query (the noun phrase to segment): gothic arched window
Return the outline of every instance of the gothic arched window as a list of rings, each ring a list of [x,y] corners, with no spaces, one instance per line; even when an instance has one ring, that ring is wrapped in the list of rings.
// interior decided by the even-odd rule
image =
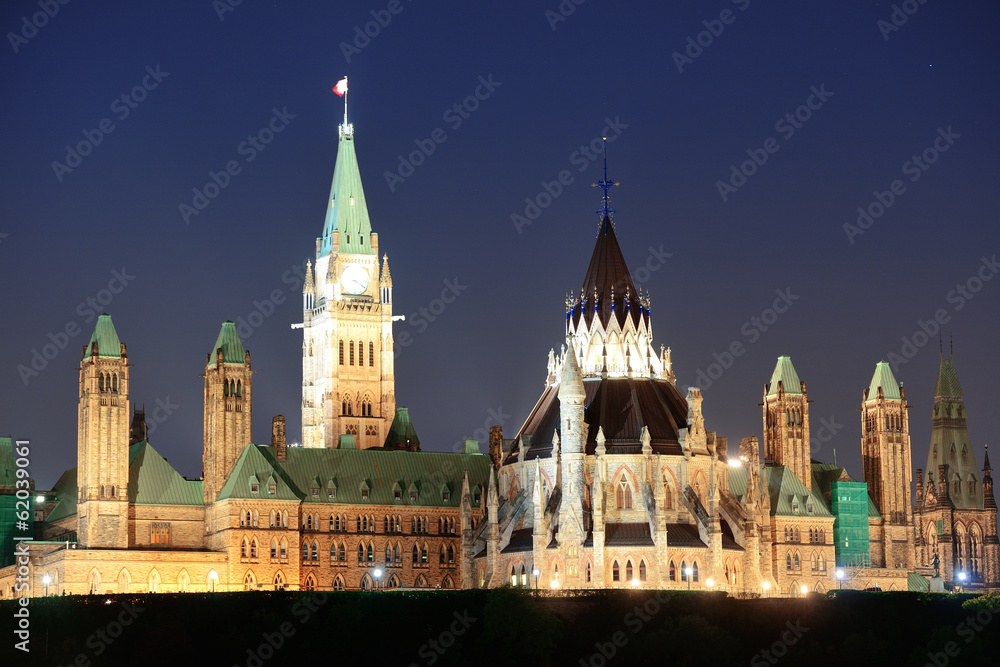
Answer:
[[[369,342],[369,366],[372,367],[374,366],[374,347],[373,342]]]
[[[340,339],[339,344],[339,365],[344,365],[345,363],[344,341]]]

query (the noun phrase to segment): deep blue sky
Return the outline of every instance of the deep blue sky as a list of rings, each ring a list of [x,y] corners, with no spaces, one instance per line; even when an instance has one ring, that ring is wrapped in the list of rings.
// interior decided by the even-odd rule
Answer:
[[[505,434],[512,437],[543,388],[548,350],[563,340],[565,292],[580,288],[597,230],[599,164],[573,154],[600,135],[608,118],[625,125],[608,149],[618,236],[634,276],[656,248],[673,255],[647,278],[656,343],[672,346],[678,385],[685,388],[735,341],[746,350],[704,393],[707,425],[731,440],[760,432],[760,394],[779,354],[789,354],[810,391],[815,457],[843,462],[860,478],[859,401],[876,365],[943,308],[965,394],[977,456],[1000,434],[996,386],[1000,280],[989,281],[960,309],[947,295],[998,252],[998,8],[992,3],[930,0],[886,39],[876,22],[892,18],[890,4],[869,2],[729,2],[615,3],[587,0],[553,30],[545,14],[559,3],[401,3],[402,11],[348,63],[342,48],[387,2],[273,3],[245,0],[221,20],[208,0],[183,3],[69,3],[15,51],[8,34],[0,64],[4,84],[0,261],[3,265],[0,433],[33,438],[32,473],[43,487],[76,462],[76,361],[92,329],[85,306],[123,266],[134,279],[108,306],[133,365],[132,399],[152,411],[159,401],[175,405],[150,440],[185,476],[201,475],[203,363],[224,319],[245,318],[276,289],[286,299],[245,342],[254,363],[254,440],[268,443],[270,416],[285,413],[291,440],[300,438],[301,333],[288,326],[301,320],[300,291],[282,277],[314,252],[333,170],[342,101],[329,90],[345,74],[351,78],[350,111],[373,226],[391,262],[395,312],[409,316],[395,328],[414,337],[396,360],[396,403],[408,406],[425,450],[447,450],[501,415]],[[936,337],[896,370],[910,395],[914,465],[924,466],[938,356]],[[177,209],[232,159],[242,171],[187,225]],[[383,175],[438,127],[448,136],[413,174],[391,191]],[[843,227],[898,178],[906,189],[873,225],[850,243]],[[510,219],[565,169],[574,181],[519,234]],[[82,329],[44,370],[24,383],[17,370],[69,323]],[[716,184],[771,138],[778,150],[724,202]],[[52,165],[107,117],[115,127],[78,166],[58,179]],[[251,163],[237,146],[269,122],[275,107],[295,116]],[[903,165],[950,127],[958,137],[914,183]],[[692,62],[678,64],[673,56],[727,8],[733,19]],[[442,116],[490,75],[499,85],[457,129]],[[423,332],[410,315],[439,296],[446,279],[467,287]],[[747,323],[770,307],[779,288],[799,299],[754,341]],[[791,136],[775,122],[808,101],[812,86],[832,93]],[[118,97],[142,83],[148,67],[168,73],[125,118]],[[39,11],[35,2],[11,0],[0,11],[3,32],[22,31],[22,18]],[[832,439],[819,443],[821,417],[840,425]]]

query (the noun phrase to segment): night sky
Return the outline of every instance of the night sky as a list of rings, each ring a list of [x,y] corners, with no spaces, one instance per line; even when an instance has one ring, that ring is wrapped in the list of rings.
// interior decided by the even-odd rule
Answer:
[[[942,328],[946,355],[951,337],[980,467],[984,443],[1000,441],[997,386],[1000,283],[998,216],[998,17],[996,3],[934,0],[922,3],[734,1],[477,3],[385,1],[322,3],[69,3],[48,19],[35,1],[3,2],[2,205],[0,223],[2,342],[0,349],[0,433],[33,439],[32,473],[40,487],[50,487],[64,469],[76,466],[77,361],[99,311],[110,312],[132,362],[132,401],[159,416],[149,440],[184,476],[201,476],[203,364],[224,319],[243,320],[254,369],[254,442],[268,443],[271,416],[284,413],[293,442],[301,437],[301,330],[301,282],[296,276],[322,230],[344,105],[330,89],[345,74],[350,79],[349,108],[371,220],[392,270],[397,343],[396,400],[409,409],[424,450],[451,451],[465,437],[485,438],[485,426],[501,421],[507,438],[514,435],[543,389],[548,351],[563,341],[565,293],[580,289],[598,229],[600,159],[590,151],[606,132],[616,231],[635,281],[651,294],[655,345],[669,345],[681,391],[701,380],[707,428],[728,437],[733,453],[741,436],[761,435],[761,393],[779,354],[789,354],[810,392],[814,458],[839,461],[860,479],[860,401],[878,360],[889,358],[910,399],[913,466],[925,465]],[[195,215],[182,213],[212,179],[224,183]],[[458,294],[450,305],[436,300],[449,288]],[[238,174],[218,177],[233,160]]]

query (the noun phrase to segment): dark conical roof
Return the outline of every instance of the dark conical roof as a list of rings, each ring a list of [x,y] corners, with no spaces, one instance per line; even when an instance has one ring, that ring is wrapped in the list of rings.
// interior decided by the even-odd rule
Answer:
[[[609,323],[613,311],[618,320],[619,326],[623,326],[627,317],[632,317],[637,327],[642,313],[642,306],[615,234],[614,226],[609,217],[605,214],[582,287],[582,302],[574,306],[574,320],[584,315],[588,324],[592,322],[595,312],[595,287],[596,289],[596,312],[605,328]]]
[[[935,398],[946,398],[963,399],[963,394],[952,359],[942,357],[941,360],[938,377],[935,389]]]
[[[392,450],[420,451],[420,442],[409,416],[408,407],[397,407],[389,432],[383,445],[384,449]]]

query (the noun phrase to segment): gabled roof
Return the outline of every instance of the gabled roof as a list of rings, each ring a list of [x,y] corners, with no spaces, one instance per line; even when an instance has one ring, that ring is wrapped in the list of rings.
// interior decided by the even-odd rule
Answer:
[[[211,351],[209,358],[208,366],[213,366],[216,362],[216,352],[221,348],[223,355],[223,362],[233,364],[243,364],[245,360],[245,350],[234,325],[233,321],[227,320],[222,325],[216,342]]]
[[[97,341],[98,349],[98,356],[103,357],[121,358],[121,344],[110,316],[105,312],[99,316],[89,343],[84,353],[84,358],[90,355],[93,343]]]
[[[888,400],[901,400],[900,386],[893,374],[890,365],[885,361],[881,361],[877,363],[868,391],[866,401],[875,401],[878,397],[878,387],[882,388],[884,398]]]
[[[768,478],[768,489],[770,494],[771,510],[772,514],[779,516],[810,517],[832,517],[824,498],[809,490],[805,486],[795,475],[790,468],[784,466],[766,467]],[[793,512],[793,503],[796,499],[800,505],[797,512]],[[808,502],[813,504],[813,512],[808,512]]]
[[[611,547],[620,546],[654,546],[650,531],[649,522],[614,523],[608,521],[605,525],[605,546]],[[672,543],[668,531],[668,543]]]
[[[339,252],[353,254],[374,254],[370,244],[371,226],[355,150],[353,127],[349,126],[341,130],[335,167],[327,208],[319,257],[332,253],[332,232],[339,231]]]
[[[270,446],[247,445],[219,493],[218,500],[237,499],[300,501],[307,495],[283,471],[274,457],[273,450]],[[250,480],[254,476],[261,481],[257,494],[251,494]],[[271,479],[275,479],[275,493],[269,493],[268,485]],[[290,456],[293,451],[301,451],[301,448],[289,448],[286,453]],[[305,477],[305,489],[310,486],[308,477]]]
[[[202,506],[204,490],[202,481],[190,481],[185,479],[145,440],[129,447],[129,471],[128,494],[130,504],[147,505]]]
[[[76,515],[78,490],[77,481],[77,468],[72,468],[63,473],[53,488],[57,499],[57,503],[46,519],[46,523],[53,523],[70,516]]]
[[[778,384],[781,380],[785,395],[802,395],[801,383],[798,375],[788,355],[781,355],[778,359],[770,381],[767,386],[767,397],[778,396]]]

